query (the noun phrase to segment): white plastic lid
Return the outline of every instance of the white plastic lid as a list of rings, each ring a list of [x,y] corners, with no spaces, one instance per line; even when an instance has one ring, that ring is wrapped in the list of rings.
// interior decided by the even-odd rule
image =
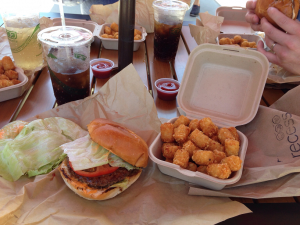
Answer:
[[[52,46],[58,46],[71,47],[83,45],[91,43],[93,40],[93,36],[92,32],[87,29],[81,27],[71,26],[66,26],[64,31],[62,26],[56,26],[54,27],[50,27],[43,30],[38,33],[38,39],[44,43],[45,43]]]
[[[191,53],[188,60],[177,98],[178,103],[181,109],[191,118],[199,118],[209,117],[219,126],[237,126],[249,123],[255,116],[257,112],[268,74],[269,68],[269,63],[266,57],[261,52],[227,46],[208,44],[202,44],[195,48]]]
[[[178,11],[182,10],[184,11],[188,10],[189,6],[185,2],[174,0],[157,0],[153,2],[153,7],[163,10],[167,10],[169,11],[174,10]]]

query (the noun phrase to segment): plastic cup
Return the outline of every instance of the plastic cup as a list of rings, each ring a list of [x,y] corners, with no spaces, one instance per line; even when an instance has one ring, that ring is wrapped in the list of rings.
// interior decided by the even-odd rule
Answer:
[[[90,61],[90,64],[93,74],[96,78],[106,78],[110,77],[111,72],[114,66],[114,62],[108,59],[102,58],[97,58],[99,59],[94,59]]]
[[[42,48],[37,39],[37,35],[40,30],[39,17],[39,13],[16,12],[14,13],[2,13],[2,17],[4,22],[7,35],[10,46],[15,63],[19,67],[26,71],[31,71],[43,66],[44,61],[42,52]]]
[[[90,93],[90,46],[94,39],[92,33],[88,30],[84,28],[72,26],[66,26],[64,30],[62,26],[55,26],[43,30],[38,34],[38,38],[42,44],[44,54],[47,60],[48,68],[50,74],[54,92],[58,105],[88,97]]]
[[[181,32],[182,25],[185,14],[189,7],[187,4],[181,1],[173,0],[155,0],[152,5],[154,9],[154,55],[156,59],[163,61],[169,61],[174,59],[176,55]]]

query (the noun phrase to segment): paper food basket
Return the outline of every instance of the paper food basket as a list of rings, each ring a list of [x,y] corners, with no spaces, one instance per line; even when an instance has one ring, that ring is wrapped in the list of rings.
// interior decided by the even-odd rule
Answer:
[[[178,103],[180,107],[186,114],[189,119],[200,119],[209,116],[218,127],[227,127],[243,125],[249,123],[256,115],[264,88],[268,73],[269,65],[267,58],[259,52],[255,51],[250,51],[246,49],[212,44],[203,44],[196,47],[190,54],[186,67],[177,98]],[[177,165],[163,161],[161,150],[162,145],[161,134],[159,134],[149,149],[149,157],[157,164],[160,171],[165,174],[205,187],[216,190],[221,190],[227,185],[235,184],[241,178],[243,166],[239,171],[233,172],[229,179],[223,180],[198,172],[193,172],[182,168]],[[239,156],[244,163],[248,142],[247,137],[242,133],[238,131],[239,136],[241,141],[240,146]],[[174,118],[168,121],[173,122],[178,118]]]

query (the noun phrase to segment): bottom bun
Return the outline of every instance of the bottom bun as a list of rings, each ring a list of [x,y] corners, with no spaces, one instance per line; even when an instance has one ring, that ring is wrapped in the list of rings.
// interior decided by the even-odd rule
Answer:
[[[60,173],[64,181],[69,188],[77,194],[82,197],[88,200],[104,200],[112,198],[119,194],[125,190],[138,179],[141,174],[142,170],[140,170],[136,175],[129,177],[124,178],[127,179],[128,183],[123,187],[114,187],[114,185],[111,186],[106,188],[99,189],[91,187],[90,187],[86,184],[79,181],[74,177],[73,177],[69,171],[68,166],[68,159],[65,159],[59,168]]]

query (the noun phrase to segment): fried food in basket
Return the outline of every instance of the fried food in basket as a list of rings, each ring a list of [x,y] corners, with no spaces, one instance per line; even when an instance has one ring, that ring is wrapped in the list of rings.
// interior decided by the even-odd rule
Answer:
[[[118,39],[118,34],[119,28],[118,23],[117,25],[114,21],[110,26],[105,26],[104,29],[104,34],[101,35],[102,38],[117,39]],[[142,32],[140,30],[134,29],[134,40],[141,40],[142,38]]]
[[[250,42],[246,39],[244,39],[239,35],[235,35],[233,39],[227,38],[229,37],[224,37],[219,40],[219,44],[222,45],[234,45],[246,48],[250,47],[251,48],[257,48],[257,46],[255,42]]]
[[[17,84],[22,82],[18,80],[18,72],[14,71],[15,67],[15,66],[12,60],[9,56],[4,56],[2,60],[0,60],[0,88],[3,88],[11,86]]]
[[[162,149],[162,154],[166,162],[173,163],[185,169],[195,172],[201,172],[220,179],[228,179],[232,173],[241,169],[242,164],[242,160],[239,158],[240,142],[239,136],[235,127],[221,128],[219,129],[212,121],[209,117],[199,120],[195,119],[190,121],[187,117],[182,115],[173,123],[165,123],[161,125],[161,138],[163,142]]]

